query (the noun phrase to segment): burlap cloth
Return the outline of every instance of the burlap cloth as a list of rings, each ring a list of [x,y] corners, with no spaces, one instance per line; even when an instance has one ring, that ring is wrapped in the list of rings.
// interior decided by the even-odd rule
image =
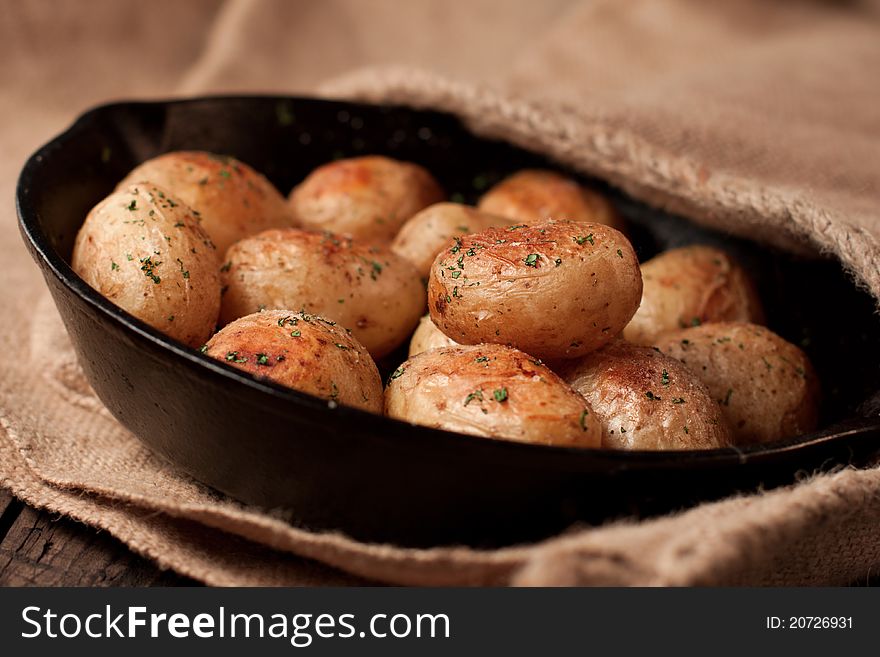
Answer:
[[[688,215],[697,221],[802,252],[819,251],[839,259],[859,284],[880,300],[880,31],[876,3],[830,2],[569,1],[538,2],[263,2],[8,2],[0,10],[0,192],[7,202],[0,218],[0,300],[0,483],[28,502],[105,529],[160,565],[212,584],[345,584],[365,581],[410,584],[840,584],[864,578],[880,561],[880,469],[848,470],[812,477],[786,489],[709,504],[664,519],[576,529],[541,544],[485,552],[458,547],[421,550],[358,543],[340,535],[296,530],[278,518],[218,497],[147,451],[109,416],[84,381],[51,301],[16,234],[11,200],[16,173],[28,153],[71,121],[75,112],[107,98],[227,91],[314,92],[322,81],[355,68],[403,63],[432,73],[383,68],[348,74],[323,87],[325,93],[443,108],[463,116],[478,131],[544,152],[573,167],[606,178],[641,199]]]

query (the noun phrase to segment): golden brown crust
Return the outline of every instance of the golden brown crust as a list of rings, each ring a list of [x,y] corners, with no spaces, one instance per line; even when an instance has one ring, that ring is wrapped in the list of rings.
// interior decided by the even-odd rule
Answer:
[[[601,430],[585,400],[536,359],[514,348],[487,344],[482,345],[441,348],[423,352],[408,360],[392,375],[385,393],[385,409],[388,416],[414,423],[469,434],[539,444],[590,447],[598,447]]]
[[[491,188],[479,201],[478,208],[486,212],[507,217],[519,223],[535,224],[549,220],[599,223],[623,230],[623,221],[610,202],[600,193],[582,186],[573,180],[553,171],[529,169],[517,172]]]
[[[434,323],[449,337],[462,344],[492,343],[509,344],[543,359],[574,358],[596,349],[611,340],[623,329],[637,308],[641,294],[641,280],[636,256],[628,240],[618,230],[599,224],[551,222],[530,227],[522,225],[489,230],[458,238],[438,255],[431,268],[428,293],[429,310]]]
[[[819,403],[819,382],[810,361],[800,349],[766,328],[748,323],[733,322],[709,324],[666,334],[657,340],[657,346],[665,353],[681,361],[703,381],[714,398],[718,400],[737,444],[761,443],[794,436],[812,431],[817,427]]]
[[[229,251],[221,273],[224,290],[220,321],[224,323],[262,309],[297,308],[331,319],[350,329],[355,337],[363,343],[374,357],[378,358],[390,352],[410,335],[425,307],[425,288],[410,263],[382,246],[357,244],[350,238],[295,229],[267,231],[238,242]]]
[[[190,207],[167,191],[153,185],[145,183],[122,188],[109,196],[91,210],[77,236],[72,259],[72,268],[91,286],[104,296],[133,315],[169,336],[191,346],[200,346],[212,333],[216,323],[220,304],[219,260],[214,246]]]
[[[313,230],[326,230],[358,239],[381,243],[390,242],[404,223],[418,211],[443,199],[444,195],[439,185],[427,170],[418,165],[380,156],[366,156],[340,160],[318,167],[299,185],[292,191],[289,201],[295,215],[304,227]]]
[[[266,178],[246,164],[231,157],[199,151],[177,151],[164,154],[143,163],[129,173],[117,189],[145,180],[166,189],[200,213],[203,227],[216,245],[219,253],[223,254],[234,242],[269,228],[294,226],[294,219],[283,197]]]
[[[618,340],[600,350],[567,364],[560,372],[561,377],[585,397],[603,426],[602,447],[629,450],[665,450],[722,448],[730,444],[729,432],[718,405],[698,378],[678,361],[650,347],[642,347]]]
[[[490,214],[462,204],[444,202],[434,204],[417,213],[404,224],[391,245],[393,251],[411,262],[422,276],[427,278],[434,258],[457,236],[479,232],[491,227],[502,227],[514,223],[511,219]]]
[[[721,249],[698,245],[669,250],[644,263],[641,268],[644,285],[641,305],[623,334],[626,339],[637,344],[650,345],[664,333],[699,324],[724,321],[740,321],[763,322],[763,311],[754,286],[747,273]]]
[[[255,375],[328,400],[381,414],[383,401],[382,383],[376,366],[366,349],[341,326],[315,315],[283,310],[271,310],[243,317],[228,325],[211,338],[207,344],[205,353],[209,356]]]
[[[434,324],[429,315],[426,315],[421,318],[417,327],[411,339],[409,348],[408,357],[412,357],[424,351],[441,347],[459,346],[456,342],[447,336]]]

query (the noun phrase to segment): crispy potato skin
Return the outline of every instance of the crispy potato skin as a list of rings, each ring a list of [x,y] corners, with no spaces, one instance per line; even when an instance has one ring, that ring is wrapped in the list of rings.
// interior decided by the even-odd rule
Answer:
[[[434,324],[429,315],[426,315],[421,318],[417,327],[411,339],[409,348],[408,357],[412,357],[424,351],[441,347],[459,346],[456,342],[447,336]]]
[[[119,185],[118,189],[143,181],[148,181],[172,192],[201,215],[202,225],[217,247],[219,253],[223,255],[232,243],[266,229],[294,225],[293,217],[283,197],[267,179],[246,164],[233,158],[200,151],[177,151],[164,154],[143,163],[130,172]]]
[[[783,439],[812,431],[817,427],[820,395],[818,378],[807,356],[798,348],[764,327],[752,324],[732,322],[709,324],[666,334],[657,340],[657,346],[665,353],[685,364],[704,382],[714,399],[718,400],[737,444],[743,445]]]
[[[637,344],[650,345],[662,334],[696,324],[726,321],[747,321],[762,324],[764,315],[756,290],[747,273],[722,250],[707,246],[690,246],[667,251],[644,263],[641,268],[644,287],[641,304],[633,319],[625,329],[623,335],[629,341]]]
[[[77,236],[73,252],[72,267],[88,284],[114,303],[165,334],[190,346],[200,346],[213,333],[220,306],[219,258],[213,244],[190,208],[168,192],[153,185],[145,183],[129,186],[110,195],[91,210]]]
[[[485,344],[434,349],[421,353],[405,362],[391,377],[385,393],[385,412],[391,417],[422,425],[475,435],[537,444],[588,447],[599,447],[601,429],[587,402],[544,365],[525,353],[502,345]]]
[[[295,229],[267,231],[239,242],[229,249],[221,274],[224,290],[221,311],[221,322],[225,323],[263,308],[297,308],[336,321],[350,330],[375,358],[386,355],[410,335],[425,308],[425,288],[411,264],[385,247],[355,243],[353,239]]]
[[[627,450],[670,450],[715,448],[730,446],[729,432],[718,405],[696,375],[676,360],[649,347],[642,347],[618,340],[613,343],[578,360],[569,362],[560,372],[561,377],[585,397],[602,425],[602,447]]]
[[[392,243],[391,247],[394,252],[410,261],[416,268],[421,276],[427,277],[434,259],[454,237],[479,232],[492,227],[503,227],[513,224],[512,219],[486,213],[462,204],[444,202],[432,205],[411,217],[402,227]]]
[[[462,344],[496,343],[512,345],[540,358],[550,360],[579,357],[611,341],[629,321],[638,306],[642,288],[637,258],[628,240],[617,230],[601,224],[550,222],[529,227],[523,225],[492,229],[458,238],[438,255],[431,268],[428,290],[429,311],[434,322],[447,336]]]
[[[508,217],[518,223],[536,224],[549,220],[599,223],[623,230],[624,222],[609,201],[599,193],[583,187],[575,181],[560,174],[549,170],[522,170],[506,178],[486,192],[478,203],[478,208],[484,212]]]
[[[291,192],[289,203],[303,227],[314,230],[325,230],[377,243],[389,243],[407,220],[420,210],[444,199],[443,191],[431,175],[421,166],[380,156],[366,156],[335,161],[317,168]]]
[[[209,356],[255,375],[321,398],[380,414],[383,406],[383,387],[376,365],[364,347],[342,327],[315,315],[283,310],[270,310],[243,317],[226,326],[209,340],[205,353]]]

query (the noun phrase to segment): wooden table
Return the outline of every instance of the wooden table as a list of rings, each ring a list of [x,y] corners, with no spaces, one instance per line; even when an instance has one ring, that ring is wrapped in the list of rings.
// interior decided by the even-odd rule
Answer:
[[[135,554],[114,537],[72,520],[29,507],[0,488],[0,586],[166,586],[197,585],[194,581],[177,575],[173,572],[160,570],[150,562]]]

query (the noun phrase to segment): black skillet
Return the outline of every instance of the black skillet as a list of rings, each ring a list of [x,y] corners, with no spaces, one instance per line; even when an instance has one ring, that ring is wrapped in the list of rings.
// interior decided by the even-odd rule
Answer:
[[[347,408],[330,409],[324,401],[256,379],[170,340],[101,297],[74,274],[68,264],[75,235],[86,214],[135,165],[166,150],[199,149],[234,155],[262,171],[285,193],[315,167],[336,158],[377,152],[424,165],[439,179],[454,200],[473,202],[485,188],[520,167],[559,167],[530,152],[474,136],[453,116],[435,112],[299,98],[236,97],[106,105],[88,112],[68,130],[37,151],[25,164],[16,190],[22,237],[43,273],[89,381],[113,415],[147,445],[197,479],[244,502],[287,511],[292,523],[314,529],[336,529],[360,539],[415,545],[462,543],[487,546],[540,538],[576,522],[594,523],[625,515],[648,516],[740,491],[791,483],[800,472],[868,461],[880,448],[880,415],[864,412],[880,388],[880,324],[871,298],[857,289],[834,261],[803,260],[699,227],[646,206],[597,181],[631,223],[634,246],[643,260],[666,248],[697,242],[718,244],[732,251],[756,276],[771,328],[808,351],[824,384],[821,432],[758,448],[656,453],[556,448],[488,440],[414,426]]]

